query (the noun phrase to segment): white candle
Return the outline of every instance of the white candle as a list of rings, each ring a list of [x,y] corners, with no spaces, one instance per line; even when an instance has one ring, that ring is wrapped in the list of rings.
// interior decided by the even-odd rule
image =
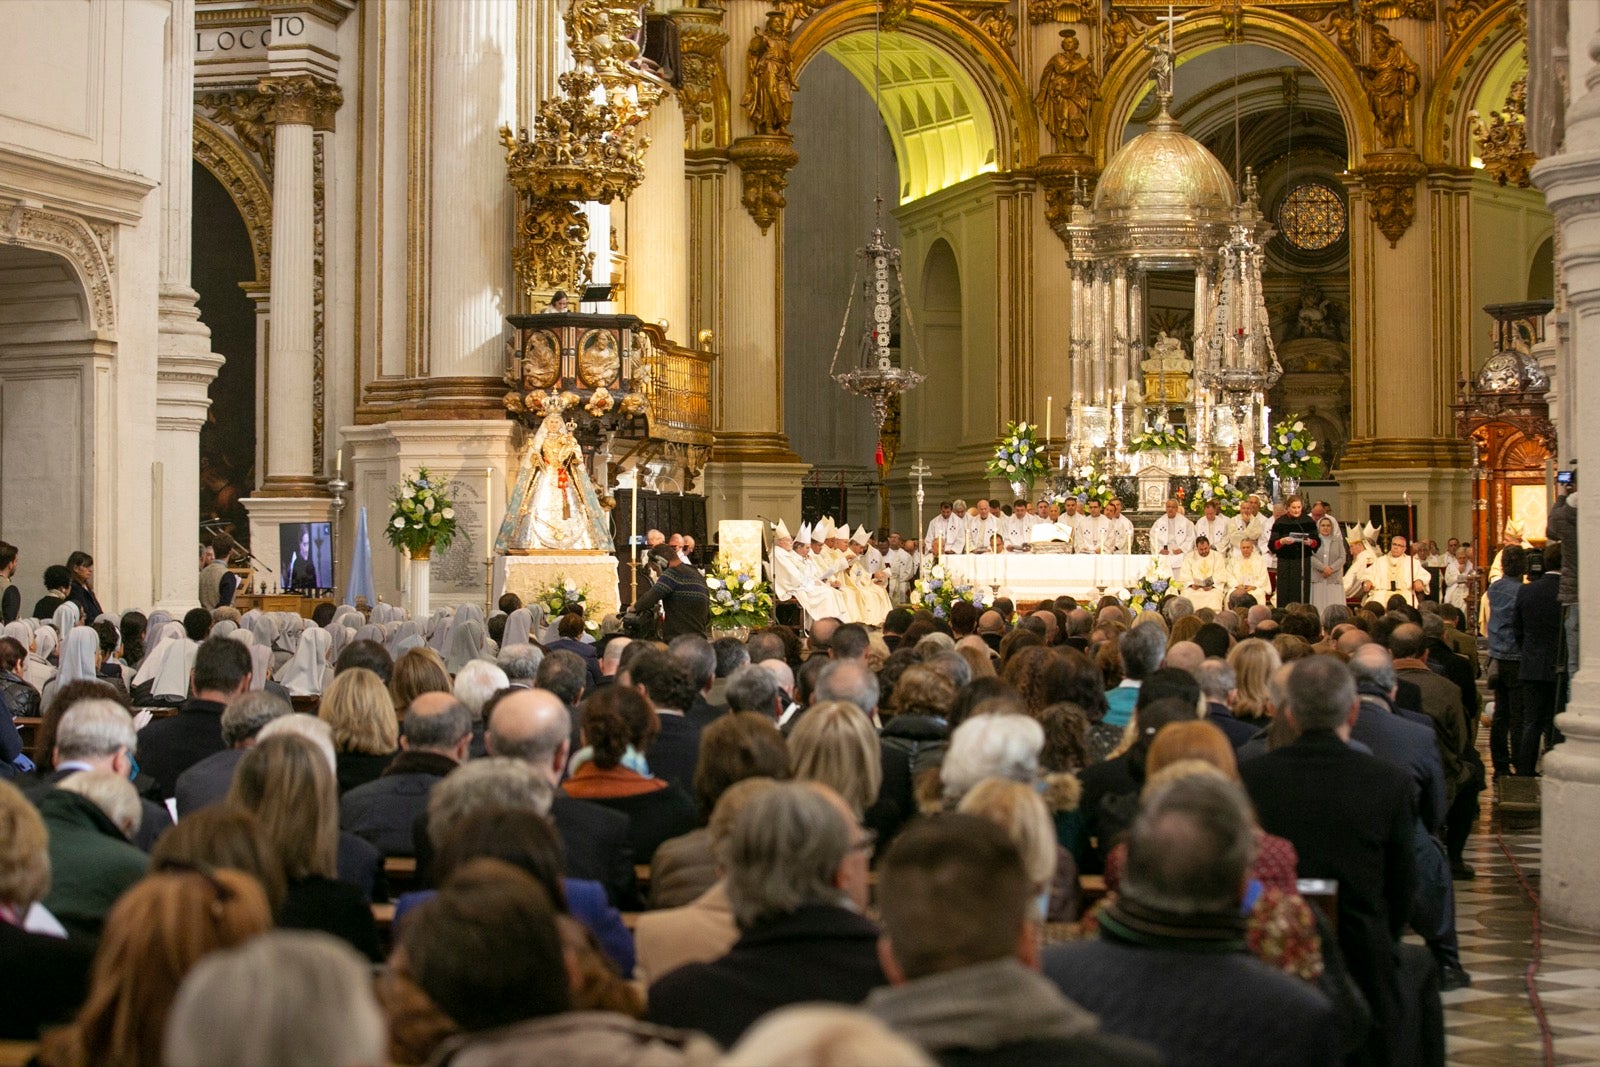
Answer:
[[[342,448],[337,450],[336,459],[336,480],[342,480],[342,456],[343,458]]]
[[[1048,449],[1048,444],[1051,438],[1051,432],[1053,408],[1053,395],[1049,395],[1047,399],[1045,446],[1046,452]]]
[[[492,559],[492,548],[494,541],[492,502],[492,481],[493,471],[492,467],[486,467],[485,476],[484,514],[485,520],[485,559]]]

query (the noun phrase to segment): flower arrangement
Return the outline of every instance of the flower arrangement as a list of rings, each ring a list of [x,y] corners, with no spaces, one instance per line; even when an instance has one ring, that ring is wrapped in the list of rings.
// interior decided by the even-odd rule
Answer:
[[[1149,566],[1131,591],[1128,600],[1129,606],[1136,612],[1145,610],[1158,611],[1172,589],[1173,580],[1165,568],[1159,562],[1152,560]]]
[[[1202,470],[1194,493],[1190,501],[1190,510],[1197,514],[1201,513],[1208,502],[1216,501],[1221,515],[1232,517],[1238,514],[1245,494],[1230,482],[1227,477],[1214,467],[1208,466]]]
[[[407,549],[414,559],[428,558],[433,548],[447,549],[453,539],[457,525],[452,501],[443,494],[443,481],[435,477],[425,466],[414,474],[404,477],[394,491],[391,514],[386,530],[388,540],[394,547]]]
[[[587,587],[580,587],[573,580],[557,574],[549,584],[537,590],[533,599],[543,607],[552,623],[559,620],[561,616],[575,611],[584,616],[586,630],[597,633],[600,625],[588,616],[589,591]]]
[[[1318,445],[1310,436],[1303,421],[1296,415],[1289,415],[1277,421],[1269,433],[1267,443],[1259,452],[1259,458],[1266,472],[1280,479],[1289,478],[1298,480],[1317,477],[1322,473],[1323,465],[1321,458],[1315,454]]]
[[[1191,449],[1191,443],[1184,428],[1170,424],[1164,417],[1158,416],[1153,426],[1147,431],[1134,435],[1130,441],[1128,450],[1133,453],[1156,451],[1187,451]]]
[[[1084,465],[1073,472],[1076,478],[1076,482],[1067,495],[1076,497],[1082,505],[1094,500],[1103,506],[1116,498],[1108,472],[1097,469],[1093,463]]]
[[[770,585],[761,579],[759,574],[748,569],[735,569],[719,560],[707,574],[706,583],[710,593],[711,626],[715,630],[764,627],[771,623],[773,615],[773,599]]]
[[[946,619],[952,606],[959,601],[968,601],[980,610],[985,610],[992,606],[995,596],[989,588],[980,585],[958,584],[947,572],[942,564],[935,564],[914,582],[909,598],[912,607],[929,609],[937,619]]]
[[[1006,438],[997,449],[990,461],[987,468],[989,474],[1012,483],[1022,483],[1031,488],[1034,481],[1048,473],[1044,449],[1036,437],[1037,426],[1024,422],[1008,424]]]

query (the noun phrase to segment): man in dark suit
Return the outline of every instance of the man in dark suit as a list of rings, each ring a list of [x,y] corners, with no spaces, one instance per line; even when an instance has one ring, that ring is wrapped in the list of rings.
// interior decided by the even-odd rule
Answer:
[[[660,730],[650,745],[646,755],[652,774],[678,786],[690,795],[694,796],[693,781],[698,760],[701,726],[684,713],[695,697],[695,687],[688,671],[676,655],[650,649],[633,658],[625,671],[625,682],[642,691],[655,708]]]
[[[721,675],[723,693],[718,701],[712,701],[713,691],[719,679],[719,666],[723,658],[708,640],[697,635],[685,634],[673,639],[669,645],[670,655],[687,671],[695,691],[692,701],[683,709],[687,718],[697,729],[702,729],[728,710],[725,695],[725,674]],[[741,664],[735,661],[729,672]],[[743,654],[743,662],[748,662],[748,654]]]
[[[559,789],[570,753],[571,717],[565,705],[550,691],[535,688],[514,690],[484,708],[488,727],[486,743],[490,755],[522,759],[547,775],[555,791],[550,815],[564,846],[567,876],[601,882],[614,906],[624,911],[640,906],[629,835],[629,817],[595,803],[569,797]]]
[[[236,767],[255,742],[257,734],[269,721],[292,712],[290,704],[265,690],[253,690],[240,696],[221,713],[221,730],[223,741],[228,747],[199,761],[179,776],[175,793],[178,818],[182,818],[209,805],[226,800]]]
[[[1402,1006],[1396,942],[1405,925],[1414,893],[1415,786],[1410,774],[1371,756],[1354,751],[1347,744],[1360,707],[1354,679],[1343,663],[1325,655],[1296,661],[1289,676],[1286,713],[1302,733],[1295,742],[1240,765],[1240,773],[1265,831],[1287,838],[1298,851],[1300,876],[1338,880],[1338,936],[1349,970],[1372,1007],[1374,1022],[1364,1047],[1374,1063],[1388,1063],[1391,1044],[1404,1044],[1406,1035],[1399,1034]]]
[[[749,802],[736,820],[725,843],[728,858],[727,893],[741,936],[728,953],[715,961],[683,965],[655,981],[649,990],[648,1020],[662,1025],[700,1030],[728,1048],[760,1017],[785,1005],[821,1001],[854,1005],[887,981],[878,958],[879,928],[863,914],[867,903],[870,841],[845,802],[829,788],[812,783],[779,783]]]
[[[545,644],[546,653],[557,651],[568,651],[578,656],[584,661],[588,676],[588,682],[590,689],[599,684],[601,675],[598,653],[594,645],[581,641],[585,630],[584,617],[576,612],[567,612],[557,623],[558,638]]]
[[[428,692],[412,700],[401,723],[401,750],[378,778],[349,790],[340,799],[340,828],[376,847],[385,856],[414,856],[413,824],[427,807],[434,786],[466,761],[472,737],[472,715],[466,706],[447,693]]]
[[[1418,816],[1414,841],[1418,885],[1409,915],[1410,925],[1423,937],[1439,966],[1443,991],[1470,986],[1470,977],[1461,965],[1453,888],[1448,859],[1439,837],[1445,818],[1445,792],[1438,740],[1430,720],[1417,713],[1414,721],[1394,709],[1392,702],[1396,686],[1392,658],[1382,646],[1370,642],[1353,651],[1348,665],[1356,681],[1362,710],[1351,732],[1352,740],[1365,744],[1374,756],[1410,773],[1416,786],[1414,797]]]
[[[32,781],[19,782],[26,794],[35,804],[65,778],[77,772],[103,770],[126,778],[133,767],[138,738],[132,718],[123,706],[109,699],[90,699],[79,701],[66,709],[59,722],[52,757],[55,770]],[[139,826],[132,839],[133,844],[148,852],[162,833],[172,826],[172,820],[165,806],[141,796],[141,814]]]
[[[163,798],[175,796],[178,777],[201,760],[228,747],[222,736],[221,715],[227,706],[249,689],[252,665],[249,651],[241,643],[224,637],[206,639],[198,649],[191,678],[191,696],[171,717],[154,721],[141,731],[139,750],[140,765],[160,784]]]
[[[1388,642],[1397,678],[1414,683],[1422,694],[1422,711],[1432,720],[1438,735],[1445,776],[1447,810],[1445,831],[1455,877],[1471,879],[1476,873],[1459,859],[1477,811],[1477,794],[1482,789],[1481,767],[1457,686],[1430,668],[1429,653],[1421,626],[1408,623],[1394,628]]]
[[[1520,590],[1516,604],[1514,631],[1524,655],[1520,663],[1519,683],[1523,692],[1524,730],[1515,754],[1516,773],[1520,776],[1534,776],[1548,735],[1552,744],[1560,739],[1554,728],[1563,663],[1562,612],[1559,597],[1563,563],[1563,545],[1554,541],[1543,549],[1543,573]]]
[[[1202,662],[1195,674],[1206,702],[1206,719],[1224,732],[1236,753],[1256,735],[1257,727],[1236,718],[1231,711],[1231,704],[1236,695],[1237,677],[1233,668],[1222,658],[1211,657]]]

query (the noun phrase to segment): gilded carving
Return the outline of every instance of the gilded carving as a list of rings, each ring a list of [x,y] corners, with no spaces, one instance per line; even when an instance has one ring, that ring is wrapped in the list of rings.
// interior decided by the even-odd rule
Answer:
[[[1374,116],[1380,147],[1387,149],[1410,148],[1413,143],[1412,105],[1420,86],[1419,69],[1398,40],[1382,24],[1374,24],[1371,31],[1370,60],[1357,66]]]
[[[1041,156],[1035,168],[1036,179],[1045,196],[1045,213],[1046,219],[1063,243],[1072,246],[1067,227],[1072,221],[1074,206],[1086,207],[1092,197],[1092,184],[1096,177],[1093,157],[1086,155],[1057,155]]]
[[[1468,113],[1478,154],[1487,172],[1502,186],[1513,184],[1523,189],[1531,186],[1530,168],[1538,159],[1528,148],[1525,135],[1526,81],[1526,75],[1513,83],[1502,110],[1491,110],[1489,123],[1485,124],[1475,110]]]
[[[765,234],[786,205],[787,172],[800,161],[792,145],[792,139],[787,133],[739,138],[729,148],[730,159],[740,168],[742,184],[741,202]]]
[[[1036,26],[1052,21],[1066,23],[1085,23],[1092,22],[1097,18],[1099,4],[1090,0],[1027,0],[1027,15],[1030,24]]]
[[[1353,170],[1366,189],[1370,218],[1394,247],[1415,221],[1415,186],[1428,169],[1413,152],[1388,152],[1374,154]]]
[[[648,113],[622,93],[604,93],[600,78],[590,70],[576,68],[559,76],[563,91],[542,104],[532,138],[525,128],[514,137],[507,126],[500,129],[502,143],[506,146],[509,178],[514,188],[537,198],[606,202],[625,197],[644,179],[643,157],[649,140],[636,131]]]
[[[1483,12],[1487,0],[1453,0],[1444,12],[1445,36],[1449,39],[1464,33]]]
[[[882,7],[881,24],[883,29],[890,32],[897,31],[912,12],[917,0],[882,0]]]
[[[593,254],[586,250],[589,234],[588,219],[579,206],[568,200],[536,197],[520,194],[516,241],[513,250],[513,268],[525,294],[532,295],[557,289],[576,289],[588,278],[593,266]]]
[[[1331,34],[1339,51],[1354,65],[1360,65],[1360,34],[1362,19],[1359,14],[1341,6],[1331,13],[1328,20],[1328,30]]]
[[[1089,111],[1092,103],[1099,95],[1096,77],[1089,61],[1080,55],[1077,33],[1074,29],[1065,29],[1060,32],[1060,51],[1049,59],[1041,76],[1035,102],[1042,121],[1053,137],[1057,152],[1075,153],[1083,151],[1089,136]]]
[[[1368,9],[1372,17],[1384,19],[1405,18],[1432,21],[1435,16],[1435,0],[1369,0]]]
[[[638,41],[642,24],[642,7],[636,0],[573,0],[565,17],[567,43],[579,65],[592,69],[608,87],[627,84],[635,80],[637,72],[633,65],[639,55]]]
[[[756,131],[764,135],[784,134],[791,120],[795,85],[791,51],[787,36],[788,20],[781,10],[768,11],[766,27],[758,27],[748,47],[746,59],[746,82],[742,105]]]
[[[1113,61],[1125,51],[1130,41],[1138,31],[1138,27],[1126,13],[1114,9],[1103,25],[1102,34],[1102,73],[1109,68]]]
[[[87,283],[87,293],[93,317],[91,326],[111,332],[115,330],[116,322],[112,264],[103,251],[96,235],[83,220],[16,203],[10,208],[0,232],[0,243],[50,251],[63,256],[76,266]]]
[[[968,19],[1007,52],[1014,52],[1017,40],[1018,22],[1016,17],[1003,7],[980,4],[952,4],[950,8]]]
[[[343,94],[338,85],[307,75],[262,78],[257,90],[269,99],[271,123],[310,125],[320,131],[331,131],[334,127],[334,115],[343,104]]]
[[[264,93],[247,90],[234,90],[202,94],[198,99],[199,104],[210,112],[212,120],[230,129],[243,147],[257,157],[264,173],[270,176],[273,162],[274,126],[271,117],[273,97]]]
[[[721,54],[730,37],[714,24],[686,21],[679,24],[681,82],[679,100],[683,111],[687,134],[697,123],[714,121],[716,94],[719,78],[723,78]]]

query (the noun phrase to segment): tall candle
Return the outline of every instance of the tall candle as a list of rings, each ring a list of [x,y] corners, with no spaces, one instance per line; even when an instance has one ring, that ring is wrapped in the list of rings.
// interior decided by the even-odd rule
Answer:
[[[336,480],[342,480],[342,459],[343,455],[342,448],[337,450],[336,459]]]
[[[492,481],[493,471],[492,467],[486,467],[485,476],[484,514],[485,518],[485,558],[492,558],[493,535],[492,490]]]
[[[1047,400],[1045,444],[1046,452],[1048,449],[1048,443],[1051,437],[1051,431],[1053,408],[1053,395],[1049,395]]]

